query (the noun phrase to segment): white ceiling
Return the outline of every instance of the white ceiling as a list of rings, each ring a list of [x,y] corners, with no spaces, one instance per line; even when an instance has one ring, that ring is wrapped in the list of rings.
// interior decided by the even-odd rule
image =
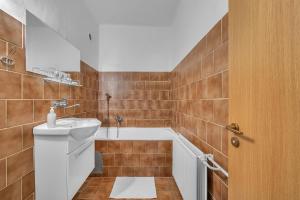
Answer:
[[[100,24],[112,24],[133,25],[156,26],[169,26],[173,21],[177,8],[177,6],[180,0],[84,0],[84,2],[87,7],[98,22]]]

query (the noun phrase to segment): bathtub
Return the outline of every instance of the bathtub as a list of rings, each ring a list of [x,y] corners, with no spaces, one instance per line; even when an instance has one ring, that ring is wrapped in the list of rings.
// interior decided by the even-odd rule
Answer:
[[[103,172],[101,176],[109,177],[124,176],[145,176],[168,177],[172,176],[172,165],[173,161],[172,157],[173,147],[173,141],[176,137],[176,133],[170,128],[119,128],[119,137],[117,137],[117,128],[109,128],[108,139],[107,136],[107,128],[100,128],[96,134],[96,140],[95,145],[96,151],[101,153],[103,161]]]
[[[97,131],[96,136],[96,140],[172,140],[175,138],[176,134],[171,128],[120,128],[119,131],[119,137],[117,137],[117,128],[115,127],[110,127],[108,133],[108,138],[107,135],[107,128],[101,128]]]

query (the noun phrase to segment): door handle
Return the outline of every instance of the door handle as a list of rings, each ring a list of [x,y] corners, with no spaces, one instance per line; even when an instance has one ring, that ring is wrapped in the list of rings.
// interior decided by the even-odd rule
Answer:
[[[241,132],[238,124],[236,123],[231,123],[231,124],[226,126],[226,129],[231,132],[232,132],[237,135],[243,135],[243,132]]]

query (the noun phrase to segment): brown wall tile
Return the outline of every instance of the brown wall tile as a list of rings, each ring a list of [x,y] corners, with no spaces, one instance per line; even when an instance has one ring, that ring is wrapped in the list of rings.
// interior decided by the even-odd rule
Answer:
[[[111,177],[121,176],[122,174],[122,168],[120,167],[108,167],[108,176]]]
[[[160,174],[160,176],[163,177],[168,177],[172,176],[172,168],[170,167],[161,167],[159,168]]]
[[[224,42],[228,41],[228,14],[226,14],[222,19],[222,41]]]
[[[18,21],[13,18],[4,12],[5,11],[0,10],[0,22],[1,26],[0,33],[0,38],[9,42],[16,44],[21,47],[22,47],[22,24]]]
[[[224,128],[222,128],[222,153],[226,155],[228,155],[228,134],[226,129]]]
[[[133,167],[135,166],[139,166],[140,162],[140,154],[124,154],[125,156],[123,163],[124,166],[129,166]]]
[[[215,100],[214,103],[214,122],[218,124],[225,125],[228,123],[228,100]]]
[[[157,153],[158,151],[158,142],[154,141],[148,141],[147,143],[146,141],[145,148],[145,152],[148,153]]]
[[[114,161],[115,166],[124,166],[124,162],[126,162],[126,154],[119,153],[115,153],[115,163]]]
[[[6,118],[7,120],[6,113],[6,101],[2,100],[0,100],[0,129],[3,128],[7,127],[6,126]]]
[[[19,74],[3,71],[0,70],[0,86],[1,84],[0,91],[0,99],[20,99],[21,97],[21,75]],[[1,14],[1,10],[0,12]]]
[[[212,50],[218,46],[220,43],[221,45],[221,21],[219,21],[209,32],[207,35],[207,48],[208,50]]]
[[[35,123],[33,124],[23,125],[23,149],[30,148],[28,147],[33,147],[34,143],[33,128],[38,125],[39,125],[39,123]]]
[[[116,154],[112,153],[104,153],[102,154],[103,164],[105,166],[114,166],[114,162],[115,158],[114,155]]]
[[[0,190],[4,188],[6,185],[6,159],[2,159],[4,160],[0,160]]]
[[[209,77],[207,80],[207,87],[208,85],[207,92],[207,97],[210,98],[218,98],[222,97],[222,74],[217,74],[217,75]]]
[[[228,200],[228,188],[225,184],[221,184],[221,200]]]
[[[122,141],[120,144],[120,148],[122,153],[132,153],[133,147],[133,142],[131,141]]]
[[[153,159],[153,154],[141,154],[140,157],[140,166],[149,166],[147,167],[152,166],[152,164],[154,157]]]
[[[13,126],[21,124],[29,123],[33,122],[33,101],[29,100],[11,100],[7,101],[7,125],[9,126]]]
[[[117,114],[124,116],[124,122],[121,126],[134,127],[164,127],[170,125],[163,120],[170,120],[171,116],[169,115],[161,115],[158,113],[163,113],[162,111],[166,110],[171,111],[173,102],[169,101],[170,97],[170,82],[169,73],[151,72],[126,73],[124,72],[103,72],[98,74],[101,81],[99,84],[99,91],[101,103],[100,102],[98,110],[99,119],[103,121],[103,126],[107,126],[109,121],[111,126],[116,126],[114,118]],[[106,111],[105,92],[111,94],[112,98],[110,102],[110,119],[105,121]]]
[[[202,77],[208,77],[206,76],[210,75],[214,73],[214,56],[212,51],[211,53],[205,56],[203,60],[202,69]]]
[[[205,120],[208,120],[209,121],[213,119],[213,102],[210,100],[204,100],[202,101],[201,102],[201,118]]]
[[[165,166],[168,167],[172,167],[173,160],[172,155],[173,157],[172,153],[168,153],[170,154],[166,154],[166,161]]]
[[[32,148],[17,154],[7,159],[7,180],[8,184],[10,184],[14,182],[20,178],[33,170],[33,150]]]
[[[6,44],[8,43],[4,42],[6,41],[0,40],[0,57],[5,56],[6,56]],[[0,67],[1,69],[2,67],[3,66]],[[1,64],[2,66],[2,63]]]
[[[51,105],[51,101],[47,100],[34,100],[34,120],[35,122],[44,121],[47,119],[47,114],[49,113]],[[72,105],[72,104],[73,103],[69,104]]]
[[[23,78],[23,98],[26,99],[43,99],[44,93],[44,89],[43,91],[44,86],[43,79],[39,77],[29,76],[24,75]]]
[[[34,193],[35,189],[35,185],[34,172],[32,172],[28,174],[22,178],[22,199],[24,200],[31,196]]]
[[[136,167],[134,170],[134,176],[156,176],[154,175],[158,174],[157,169],[158,168],[152,167]]]
[[[159,141],[158,144],[158,153],[171,153],[172,151],[172,142],[168,141]]]
[[[152,163],[153,166],[162,167],[164,167],[166,164],[166,154],[153,154],[153,158]]]
[[[121,151],[120,146],[120,142],[116,141],[110,141],[112,142],[108,142],[108,152],[111,153],[120,153]]]
[[[134,141],[133,144],[133,152],[138,153],[145,153],[145,142],[141,141]]]
[[[122,176],[130,176],[128,177],[133,176],[134,176],[134,167],[122,167]]]
[[[164,176],[170,176],[170,169],[172,172],[172,141],[96,141],[96,149],[104,149],[105,152],[108,148],[110,153],[103,153],[104,171],[103,176],[160,176],[160,167],[162,168],[161,173]],[[158,151],[163,153],[153,153]],[[126,151],[122,151],[123,149],[127,149]],[[152,149],[155,148],[156,150]]]
[[[103,153],[107,153],[108,151],[108,142],[106,141],[97,141],[95,144],[95,150],[100,152]]]
[[[21,200],[21,182],[20,180],[16,182],[15,183],[10,185],[4,189],[0,191],[1,200]]]
[[[229,81],[228,77],[229,75],[228,71],[226,71],[222,73],[222,97],[224,98],[228,98],[229,96],[229,84],[228,86]]]
[[[214,67],[215,73],[222,71],[228,68],[228,43],[225,43],[220,46],[214,51]]]
[[[219,150],[221,150],[221,127],[220,127],[216,125],[211,123],[207,123],[207,140],[208,144],[209,144],[215,148]]]
[[[20,127],[15,127],[13,128],[0,130],[0,159],[15,153],[22,150],[22,128]]]

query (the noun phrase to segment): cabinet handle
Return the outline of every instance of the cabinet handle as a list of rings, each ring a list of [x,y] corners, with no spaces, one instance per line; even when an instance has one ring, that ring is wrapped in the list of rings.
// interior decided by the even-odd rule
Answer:
[[[79,152],[75,154],[75,157],[79,157],[86,149],[90,147],[92,143],[89,144],[85,147]]]

